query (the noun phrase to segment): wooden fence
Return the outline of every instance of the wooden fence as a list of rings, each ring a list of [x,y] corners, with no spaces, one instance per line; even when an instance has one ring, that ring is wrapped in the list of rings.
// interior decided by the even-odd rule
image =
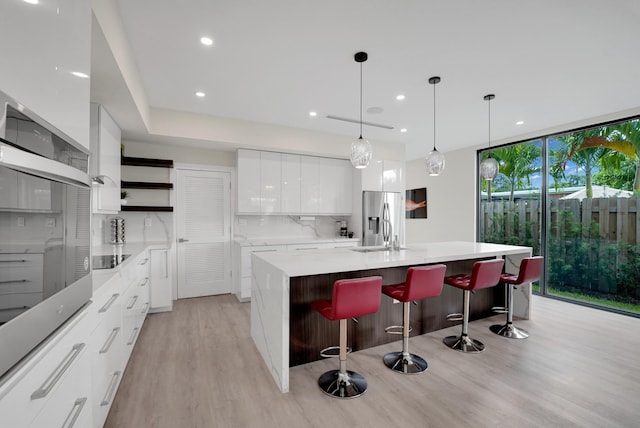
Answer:
[[[598,238],[611,243],[620,242],[632,245],[640,245],[640,217],[637,213],[640,206],[640,197],[630,198],[586,198],[582,200],[576,199],[552,199],[550,205],[550,221],[548,227],[550,238],[571,237]],[[482,202],[480,216],[480,237],[495,238],[503,242],[517,242],[530,245],[539,241],[542,211],[540,201],[536,200],[521,200],[516,202],[500,201]]]

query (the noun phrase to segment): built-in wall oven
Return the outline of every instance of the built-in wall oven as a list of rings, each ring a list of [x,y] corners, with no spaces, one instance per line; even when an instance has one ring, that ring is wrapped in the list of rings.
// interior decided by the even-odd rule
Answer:
[[[88,173],[88,153],[82,146],[0,90],[0,383],[8,377],[11,371],[90,300],[92,292],[90,269],[90,181]]]

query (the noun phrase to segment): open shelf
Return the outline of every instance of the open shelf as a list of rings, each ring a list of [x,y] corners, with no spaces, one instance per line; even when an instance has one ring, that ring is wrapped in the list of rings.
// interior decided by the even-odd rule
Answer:
[[[142,158],[134,157],[121,157],[121,165],[136,166],[154,167],[165,168],[173,168],[173,160],[159,159]]]
[[[143,206],[125,205],[121,205],[121,211],[131,211],[164,212],[173,212],[173,207],[169,206]]]
[[[148,182],[128,181],[121,181],[121,188],[126,189],[124,188],[133,189],[173,189],[173,183]]]

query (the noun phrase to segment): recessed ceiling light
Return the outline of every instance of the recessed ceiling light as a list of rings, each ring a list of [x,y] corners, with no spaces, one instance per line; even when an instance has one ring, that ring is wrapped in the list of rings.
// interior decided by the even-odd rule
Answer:
[[[200,91],[196,92],[195,93],[196,96],[201,98],[204,97],[205,97],[205,93]]]
[[[204,45],[209,46],[213,44],[213,40],[211,38],[207,37],[201,37],[200,42]]]
[[[317,115],[317,112],[313,111],[310,111],[309,114],[309,116],[314,117],[318,116]]]
[[[401,94],[400,94],[396,96],[396,100],[399,100],[400,101],[405,99],[405,95]]]
[[[25,0],[23,1],[30,4],[34,4],[34,5],[39,3],[39,0]]]
[[[516,125],[520,125],[524,124],[524,121],[518,121],[517,120]]]
[[[402,133],[406,133],[407,131],[407,129],[405,128],[401,128],[400,131]]]
[[[77,77],[84,78],[88,78],[89,76],[87,74],[80,72],[75,71],[71,73],[71,74]]]

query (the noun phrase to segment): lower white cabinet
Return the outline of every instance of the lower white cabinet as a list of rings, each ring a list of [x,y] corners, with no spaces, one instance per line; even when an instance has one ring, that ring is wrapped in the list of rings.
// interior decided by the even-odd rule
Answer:
[[[89,324],[89,312],[86,308],[71,320],[22,367],[0,389],[0,425],[4,427],[19,428],[26,427],[71,426],[62,424],[66,421],[76,420],[76,427],[86,427],[92,425],[82,421],[91,421],[91,406],[86,403],[90,400],[91,392],[88,350]]]
[[[150,263],[149,271],[150,289],[150,306],[151,312],[171,311],[172,307],[172,277],[171,262],[172,254],[169,248],[163,249],[153,249],[149,251]]]
[[[143,323],[150,306],[149,262],[148,252],[145,252],[126,268],[127,274],[124,284],[126,289],[124,293],[122,316],[124,350],[125,360],[128,360],[139,335]]]

